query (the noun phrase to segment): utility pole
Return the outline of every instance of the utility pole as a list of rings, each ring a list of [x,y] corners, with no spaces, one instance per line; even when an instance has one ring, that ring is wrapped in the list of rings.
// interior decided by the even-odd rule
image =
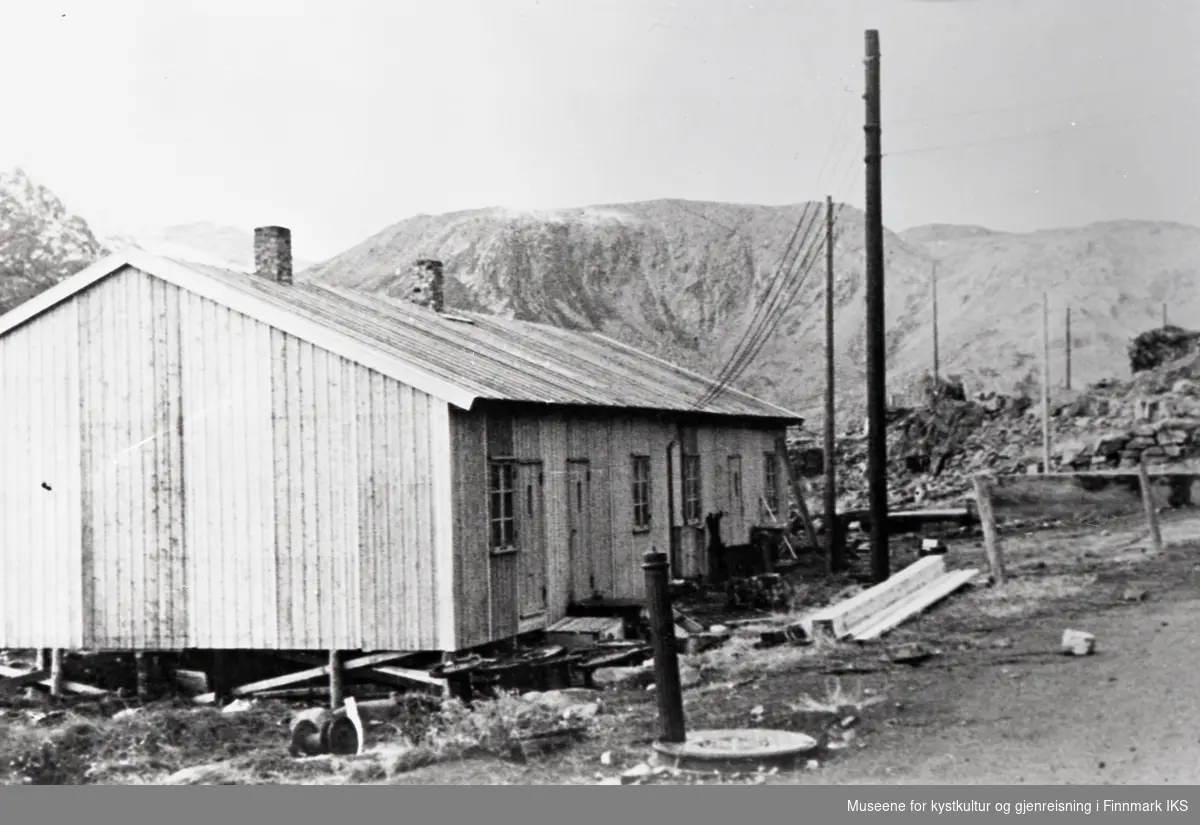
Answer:
[[[865,32],[865,93],[866,236],[865,240],[866,264],[866,335],[868,443],[868,480],[873,579],[878,584],[890,577],[890,567],[887,528],[888,505],[886,407],[886,358],[884,297],[884,245],[882,215],[880,69],[879,32],[872,29]]]
[[[939,352],[938,314],[937,293],[937,260],[932,263],[931,282],[932,303],[933,363],[933,376],[935,393],[940,389],[939,375],[940,371]]]
[[[1162,305],[1162,325],[1164,328],[1168,326],[1168,320],[1167,303],[1164,302]]]
[[[834,343],[834,223],[832,197],[826,196],[826,275],[825,298],[825,363],[826,373],[824,439],[825,467],[824,517],[827,547],[827,569],[829,573],[839,572],[844,566],[840,534],[836,510],[835,421],[835,366]]]
[[[1049,325],[1048,294],[1044,292],[1043,297],[1042,329],[1043,347],[1042,372],[1042,401],[1043,473],[1049,473],[1051,449],[1050,444],[1050,408],[1049,397],[1050,393],[1049,382],[1050,373],[1049,360],[1050,356],[1049,341]]]
[[[1071,328],[1071,310],[1069,306],[1066,308],[1065,327],[1065,341],[1066,361],[1065,383],[1067,391],[1071,391],[1071,361],[1072,351]]]

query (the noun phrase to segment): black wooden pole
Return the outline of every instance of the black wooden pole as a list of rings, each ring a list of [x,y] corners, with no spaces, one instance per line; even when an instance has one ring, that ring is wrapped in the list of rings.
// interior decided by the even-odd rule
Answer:
[[[686,738],[685,722],[675,636],[674,619],[669,588],[667,555],[654,551],[645,554],[643,566],[654,656],[656,687],[659,711],[660,741],[671,743],[683,743]]]
[[[886,351],[884,297],[884,243],[882,218],[880,68],[879,34],[877,30],[866,30],[866,115],[864,128],[866,144],[866,263],[865,292],[866,298],[868,457],[868,482],[873,580],[879,583],[889,578],[890,570],[887,525],[888,503],[886,407]]]

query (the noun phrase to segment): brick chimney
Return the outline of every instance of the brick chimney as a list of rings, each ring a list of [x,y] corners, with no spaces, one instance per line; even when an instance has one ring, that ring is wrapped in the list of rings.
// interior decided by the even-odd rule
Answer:
[[[291,233],[288,228],[276,226],[268,226],[255,228],[254,244],[255,272],[260,276],[279,283],[292,284],[293,268],[291,245]]]
[[[428,308],[440,313],[444,310],[444,284],[443,263],[437,260],[427,259],[420,259],[413,264],[408,273],[396,272],[401,278],[402,290],[401,295],[414,304]]]

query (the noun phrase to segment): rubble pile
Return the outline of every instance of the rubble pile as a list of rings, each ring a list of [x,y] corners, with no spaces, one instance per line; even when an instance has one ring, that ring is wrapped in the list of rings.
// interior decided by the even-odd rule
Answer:
[[[1151,466],[1188,467],[1200,464],[1200,334],[1169,327],[1140,335],[1129,347],[1133,377],[1126,381],[1104,380],[1078,392],[1057,391],[1051,398],[1051,472],[1073,472],[1135,468],[1143,457]],[[937,388],[926,382],[916,407],[888,410],[889,502],[898,507],[956,505],[970,498],[971,477],[979,472],[1022,473],[1041,464],[1042,452],[1041,404],[1030,398],[987,392],[967,397],[953,378]],[[845,434],[837,439],[838,509],[866,508],[867,437],[864,432]],[[821,444],[818,436],[808,435],[789,442],[792,457]],[[819,496],[824,479],[814,474],[809,483]]]

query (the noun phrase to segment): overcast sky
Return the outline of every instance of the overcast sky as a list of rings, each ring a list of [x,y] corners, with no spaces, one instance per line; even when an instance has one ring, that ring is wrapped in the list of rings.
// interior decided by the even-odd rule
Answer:
[[[199,220],[251,228],[271,222],[292,227],[297,257],[324,258],[407,216],[488,206],[561,207],[668,197],[777,204],[825,197],[862,204],[863,31],[879,28],[883,55],[884,221],[895,230],[927,222],[975,223],[1010,231],[1128,217],[1200,223],[1200,163],[1195,132],[1200,64],[1200,3],[1195,0],[443,0],[278,0],[89,0],[82,2],[0,0],[0,74],[5,80],[0,166],[21,165],[102,229],[134,230]]]

